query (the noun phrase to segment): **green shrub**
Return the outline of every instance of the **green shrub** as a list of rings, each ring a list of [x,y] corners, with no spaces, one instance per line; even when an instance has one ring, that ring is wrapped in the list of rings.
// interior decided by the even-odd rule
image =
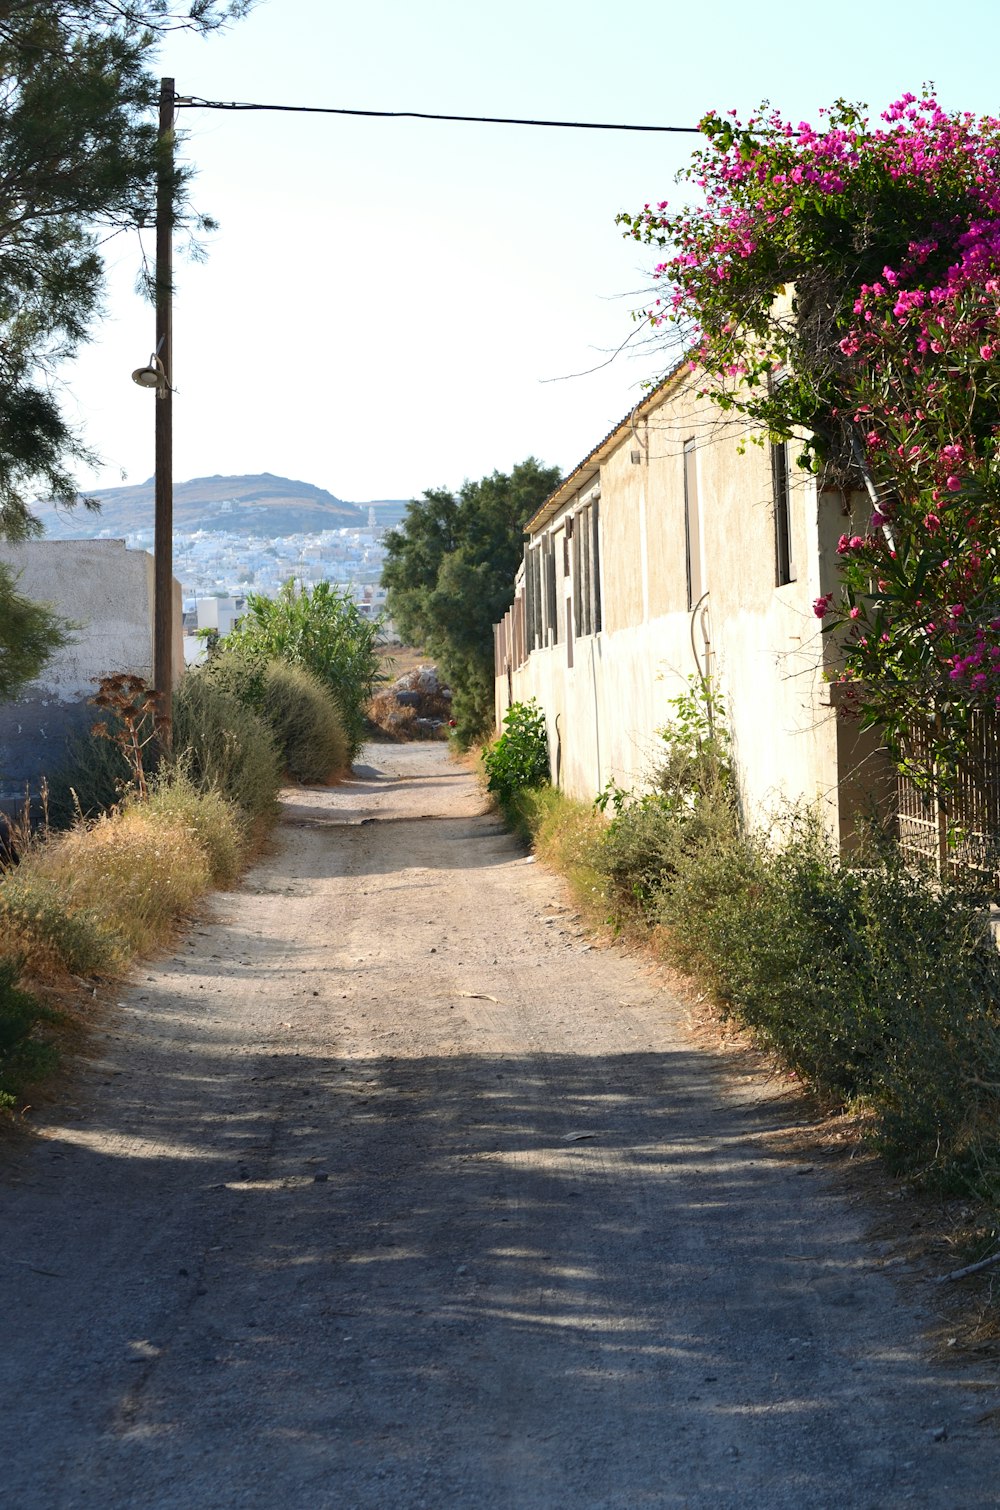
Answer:
[[[351,752],[338,705],[327,685],[306,667],[281,660],[262,661],[225,649],[212,658],[202,673],[217,687],[254,709],[271,729],[290,775],[302,781],[324,781],[349,768]]]
[[[18,958],[0,958],[0,1107],[11,1107],[22,1085],[40,1077],[54,1067],[57,1055],[54,1045],[34,1037],[38,1025],[54,1020],[54,1015],[34,996],[18,987],[21,966]]]
[[[234,649],[220,648],[206,662],[197,669],[197,674],[208,679],[212,684],[228,694],[260,711],[267,661],[244,654]],[[228,639],[221,644],[228,646]]]
[[[815,820],[798,817],[781,843],[739,838],[690,851],[658,891],[657,918],[667,926],[676,958],[709,982],[730,1011],[823,1093],[869,1107],[877,1140],[893,1166],[921,1177],[986,1184],[1000,1173],[1000,958],[979,913],[961,898],[906,868],[895,854],[884,852],[857,866],[841,863]]]
[[[285,583],[274,599],[252,593],[247,596],[247,611],[226,641],[226,656],[235,654],[262,667],[274,659],[309,669],[327,687],[337,704],[350,753],[352,759],[366,736],[365,708],[381,675],[379,657],[380,624],[366,620],[349,590],[342,590],[325,581],[307,589],[292,579]]]
[[[290,775],[302,781],[323,782],[346,770],[350,763],[350,748],[338,707],[327,687],[308,668],[272,661],[266,666],[262,681],[260,711],[274,732]]]
[[[526,703],[512,703],[503,720],[504,730],[483,755],[483,764],[488,778],[487,787],[496,797],[501,807],[509,804],[517,791],[548,784],[550,773],[545,717],[536,699]]]
[[[206,857],[214,886],[229,886],[239,873],[247,845],[247,821],[238,807],[215,789],[199,790],[183,766],[174,766],[168,773],[155,779],[145,802],[136,807],[150,822],[165,822],[171,828],[184,828]]]
[[[707,796],[689,806],[671,807],[663,794],[650,794],[625,803],[608,825],[602,844],[601,867],[608,879],[610,900],[622,914],[656,912],[660,891],[689,856],[697,855],[732,836],[736,830],[736,814],[727,795]]]
[[[275,813],[283,763],[272,732],[253,708],[214,683],[210,674],[200,670],[187,673],[174,694],[173,709],[174,762],[179,762],[195,786],[201,791],[215,789],[234,802],[251,820],[272,818]]]

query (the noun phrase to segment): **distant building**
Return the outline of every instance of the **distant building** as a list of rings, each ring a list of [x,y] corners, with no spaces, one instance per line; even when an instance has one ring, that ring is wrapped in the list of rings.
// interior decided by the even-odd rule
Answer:
[[[246,610],[246,599],[240,596],[219,596],[195,597],[187,596],[184,603],[183,626],[183,651],[185,664],[190,666],[204,660],[208,647],[200,632],[213,630],[220,638],[229,635]]]

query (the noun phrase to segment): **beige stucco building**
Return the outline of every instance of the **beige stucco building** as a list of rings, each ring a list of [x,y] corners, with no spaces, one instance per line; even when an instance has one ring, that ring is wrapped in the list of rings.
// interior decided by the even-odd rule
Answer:
[[[749,820],[763,823],[786,802],[819,803],[834,837],[848,843],[856,810],[885,795],[889,771],[874,738],[837,714],[835,688],[825,675],[836,653],[811,606],[836,581],[837,541],[851,526],[848,500],[795,465],[795,445],[763,445],[698,391],[704,379],[685,362],[642,402],[570,473],[530,522],[514,606],[495,631],[498,723],[510,702],[537,698],[546,714],[554,779],[571,795],[592,799],[611,780],[624,787],[640,787],[656,754],[657,732],[670,720],[670,703],[693,674],[709,675],[724,701],[744,808]]]

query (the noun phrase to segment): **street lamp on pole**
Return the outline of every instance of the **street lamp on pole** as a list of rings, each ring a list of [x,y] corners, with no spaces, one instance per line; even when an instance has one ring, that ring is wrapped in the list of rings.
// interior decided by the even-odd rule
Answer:
[[[175,80],[162,78],[159,101],[159,152],[157,174],[155,288],[156,347],[147,366],[133,371],[132,378],[139,386],[155,390],[155,465],[153,682],[156,699],[155,727],[161,753],[168,754],[172,745],[173,623],[173,569],[172,558],[173,510],[172,487],[172,259]]]

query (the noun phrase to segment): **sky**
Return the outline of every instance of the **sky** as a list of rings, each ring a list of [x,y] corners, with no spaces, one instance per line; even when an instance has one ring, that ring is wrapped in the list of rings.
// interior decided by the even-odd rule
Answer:
[[[196,170],[191,202],[220,221],[201,263],[177,256],[174,344],[174,478],[267,471],[316,484],[349,501],[410,497],[510,468],[529,454],[568,473],[624,415],[666,364],[664,353],[634,339],[653,257],[615,226],[618,211],[684,195],[673,179],[698,144],[698,137],[187,109],[180,114],[183,158]],[[959,28],[943,25],[940,3],[842,0],[833,10],[773,0],[764,9],[725,1],[626,9],[607,0],[506,0],[502,7],[456,0],[260,0],[250,17],[210,40],[178,35],[165,40],[157,65],[184,96],[271,103],[693,126],[708,109],[750,111],[765,98],[787,115],[809,119],[837,97],[867,101],[876,113],[902,92],[932,79],[944,107],[995,112],[1000,11],[993,0],[965,0]],[[107,243],[108,291],[94,340],[63,373],[65,405],[103,460],[78,478],[84,489],[144,481],[153,471],[154,398],[129,380],[153,347],[153,312],[133,290],[143,251],[135,233]]]

